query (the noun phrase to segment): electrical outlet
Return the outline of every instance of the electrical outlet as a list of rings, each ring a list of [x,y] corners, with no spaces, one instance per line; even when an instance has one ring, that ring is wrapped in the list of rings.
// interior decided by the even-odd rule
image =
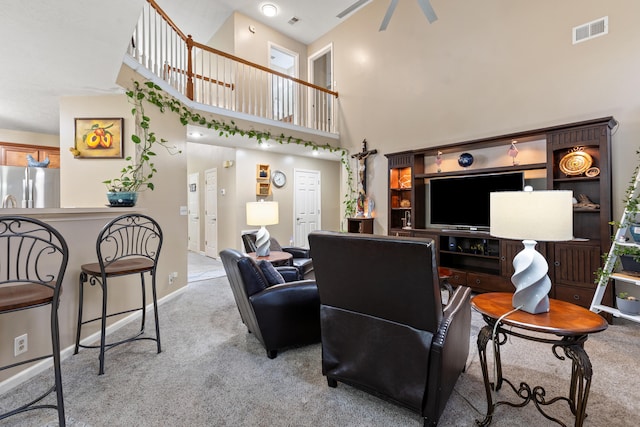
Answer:
[[[173,284],[175,280],[178,276],[178,274],[177,272],[173,272],[169,274],[169,285],[173,285]]]
[[[14,357],[16,357],[21,354],[26,352],[28,349],[28,337],[27,333],[22,335],[14,338]]]

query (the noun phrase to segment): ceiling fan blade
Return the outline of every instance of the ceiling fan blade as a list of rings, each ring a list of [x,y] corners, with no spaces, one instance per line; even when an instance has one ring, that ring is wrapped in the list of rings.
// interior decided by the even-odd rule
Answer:
[[[379,31],[385,31],[394,12],[399,0],[391,0],[391,2],[384,17],[381,25]]]
[[[431,23],[432,23],[438,19],[437,14],[436,16],[435,12],[430,3],[430,0],[418,0],[418,3],[422,9],[430,24]]]

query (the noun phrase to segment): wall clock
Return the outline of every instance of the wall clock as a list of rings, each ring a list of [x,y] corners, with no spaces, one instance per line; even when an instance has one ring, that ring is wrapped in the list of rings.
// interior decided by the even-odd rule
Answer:
[[[286,183],[286,176],[283,171],[277,170],[273,172],[272,177],[272,181],[274,185],[278,188],[279,188],[283,187]]]

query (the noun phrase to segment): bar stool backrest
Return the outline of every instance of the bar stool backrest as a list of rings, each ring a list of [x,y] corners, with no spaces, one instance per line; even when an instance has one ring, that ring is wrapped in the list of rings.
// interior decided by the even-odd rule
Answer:
[[[1,216],[0,221],[0,287],[10,285],[14,286],[28,283],[35,284],[52,289],[54,293],[54,301],[57,301],[68,260],[68,247],[60,233],[49,225],[36,219],[18,216]]]
[[[163,238],[161,229],[156,221],[148,216],[140,214],[126,214],[116,218],[107,224],[98,235],[96,247],[100,265],[103,270],[116,261],[133,258],[146,258],[154,263],[154,270],[159,256]]]

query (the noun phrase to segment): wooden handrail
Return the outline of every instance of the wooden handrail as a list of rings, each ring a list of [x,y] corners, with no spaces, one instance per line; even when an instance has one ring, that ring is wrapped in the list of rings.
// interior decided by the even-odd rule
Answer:
[[[209,52],[255,68],[278,76],[317,90],[332,95],[337,98],[338,97],[338,93],[307,82],[287,75],[285,74],[260,65],[235,56],[200,43],[193,41],[193,46]]]
[[[187,42],[187,36],[186,36],[160,7],[154,0],[147,0],[148,3],[156,10],[169,25],[179,36],[183,41]]]
[[[269,73],[297,83],[331,95],[338,99],[339,93],[287,75],[285,74],[235,56],[195,41],[190,36],[186,36],[159,6],[154,0],[147,0],[149,4],[153,7],[178,35],[184,40],[188,47],[197,47],[203,50],[232,60]],[[194,76],[191,61],[191,54],[189,56],[187,75],[189,77]],[[191,49],[189,49],[189,54],[191,53]]]

